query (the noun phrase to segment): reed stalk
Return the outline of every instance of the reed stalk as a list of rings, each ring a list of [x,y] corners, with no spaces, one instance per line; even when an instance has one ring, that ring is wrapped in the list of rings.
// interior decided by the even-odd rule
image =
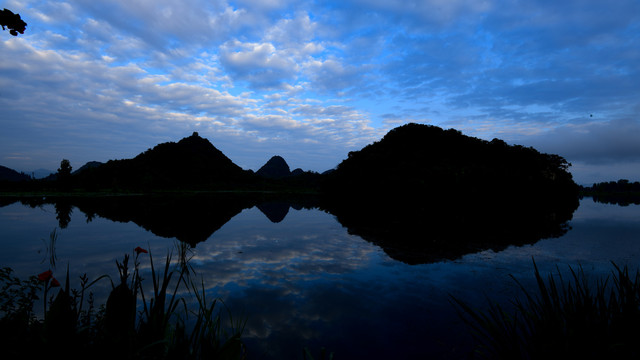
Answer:
[[[560,270],[544,279],[533,260],[536,291],[530,291],[519,281],[511,276],[518,286],[522,295],[516,298],[507,306],[489,301],[487,309],[477,309],[451,295],[451,300],[459,315],[470,328],[477,342],[474,354],[480,358],[495,359],[602,358],[638,358],[640,354],[636,341],[640,335],[640,271],[631,276],[627,267],[621,268],[614,263],[611,275],[603,279],[589,280],[580,265],[577,270],[569,266],[569,276],[565,279]]]

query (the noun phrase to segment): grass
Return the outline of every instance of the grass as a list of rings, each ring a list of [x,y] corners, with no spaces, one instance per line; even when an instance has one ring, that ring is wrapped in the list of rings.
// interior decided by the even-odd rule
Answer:
[[[79,289],[71,289],[68,268],[64,286],[55,278],[53,272],[49,270],[22,280],[14,276],[10,268],[0,268],[0,343],[3,358],[34,358],[38,356],[62,355],[66,358],[131,359],[243,359],[247,356],[241,338],[245,322],[234,318],[219,299],[208,299],[203,285],[197,288],[183,248],[177,266],[171,269],[172,255],[167,253],[163,269],[156,269],[151,252],[137,247],[133,258],[127,253],[121,262],[116,261],[119,278],[115,281],[106,274],[90,282],[86,275],[81,276]],[[97,282],[110,280],[112,289],[105,304],[96,307],[90,288]],[[151,270],[152,291],[148,295],[144,290],[142,277],[139,272],[140,262],[147,255]],[[185,293],[195,298],[198,308],[193,311],[188,310],[185,297],[179,297],[178,293]],[[37,318],[33,309],[40,300],[45,305],[42,319]]]
[[[556,274],[549,274],[546,280],[541,276],[534,260],[533,265],[538,292],[530,292],[514,278],[523,296],[513,300],[512,305],[508,310],[498,304],[489,302],[488,310],[478,310],[452,296],[452,301],[460,316],[470,327],[477,342],[475,354],[478,358],[493,359],[545,359],[556,358],[579,359],[615,359],[640,357],[640,348],[637,342],[640,337],[640,273],[630,274],[626,266],[621,268],[614,263],[611,276],[591,282],[580,267],[576,270],[570,267],[568,280],[564,278],[558,268]]]
[[[0,342],[3,358],[33,358],[39,356],[61,355],[66,358],[119,359],[247,359],[247,353],[241,338],[246,321],[233,316],[222,300],[208,297],[203,281],[195,281],[188,257],[188,248],[178,248],[178,261],[173,261],[171,252],[166,255],[164,266],[157,270],[151,252],[137,247],[132,256],[126,254],[121,262],[115,261],[119,276],[114,280],[106,274],[90,282],[86,275],[80,276],[80,288],[71,290],[68,268],[63,286],[49,270],[22,280],[14,277],[10,268],[0,268]],[[640,318],[640,272],[630,273],[626,266],[622,268],[614,263],[611,275],[600,279],[589,279],[581,267],[568,269],[568,276],[564,277],[560,269],[544,278],[533,260],[536,289],[530,290],[512,276],[522,293],[508,307],[489,301],[487,310],[479,310],[452,296],[451,301],[460,316],[470,328],[477,342],[474,356],[487,359],[538,359],[561,358],[582,359],[639,358]],[[105,305],[96,306],[90,289],[97,281],[111,281],[111,290]],[[144,258],[149,261],[152,286],[146,292],[139,269]],[[323,349],[314,356],[306,347],[302,354],[304,359],[333,359],[333,354]],[[44,305],[42,318],[38,318],[33,309],[40,300]],[[197,305],[193,311],[188,309],[186,297],[179,294],[187,294]]]

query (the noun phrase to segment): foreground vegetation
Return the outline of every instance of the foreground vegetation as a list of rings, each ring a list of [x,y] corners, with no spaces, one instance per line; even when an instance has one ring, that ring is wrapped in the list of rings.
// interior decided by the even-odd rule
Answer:
[[[493,359],[549,359],[553,358],[576,359],[625,359],[638,358],[640,353],[637,343],[640,335],[640,272],[630,275],[627,267],[621,268],[615,264],[611,277],[589,281],[581,267],[576,271],[570,267],[570,278],[566,281],[558,270],[557,275],[550,274],[545,282],[534,263],[538,294],[532,293],[516,280],[524,296],[513,301],[513,309],[509,310],[492,303],[487,311],[480,311],[457,299],[452,300],[460,315],[471,328],[478,342],[475,354],[480,358]]]
[[[151,253],[139,247],[134,252],[132,269],[129,255],[125,255],[122,262],[116,261],[119,276],[115,281],[106,275],[90,282],[86,275],[80,277],[80,289],[71,289],[68,272],[64,284],[54,277],[53,271],[47,270],[24,281],[14,277],[10,268],[0,269],[0,344],[3,358],[34,358],[41,356],[61,355],[66,358],[131,359],[243,359],[247,355],[241,339],[245,321],[234,319],[219,299],[208,299],[203,284],[197,285],[192,278],[193,272],[182,254],[175,269],[170,269],[171,255],[167,255],[163,271],[156,271]],[[112,290],[105,304],[96,308],[90,288],[98,281],[111,281]],[[147,256],[151,266],[153,291],[148,295],[143,289],[142,278],[139,272],[140,258]],[[187,289],[189,294],[194,297],[198,305],[195,311],[187,310],[186,298],[177,297],[180,287]],[[41,301],[44,307],[42,320],[36,317],[35,305]]]
[[[188,262],[186,247],[179,247],[178,261],[173,261],[171,254],[167,255],[163,269],[156,270],[151,253],[139,247],[116,263],[118,277],[104,275],[90,282],[86,275],[80,276],[79,289],[71,289],[68,268],[64,281],[59,281],[51,269],[23,280],[18,279],[9,268],[0,269],[0,342],[3,358],[30,358],[61,355],[67,358],[114,359],[251,359],[242,341],[245,319],[235,319],[220,300],[208,298],[203,284],[194,281],[194,273]],[[537,289],[530,290],[514,278],[523,295],[512,300],[511,306],[490,304],[487,310],[477,310],[459,299],[451,298],[461,317],[470,327],[478,343],[474,356],[489,359],[537,359],[560,358],[598,359],[605,358],[639,358],[640,352],[637,343],[640,332],[640,272],[631,275],[628,268],[614,265],[611,276],[601,279],[589,279],[582,270],[569,267],[569,277],[564,277],[560,270],[544,279],[534,261],[533,265]],[[91,289],[94,284],[104,281],[111,282],[111,291],[104,305],[96,306]],[[152,287],[143,287],[143,278],[139,272],[140,262],[149,260]],[[334,355],[321,349],[319,359],[332,359]],[[303,349],[303,359],[314,359],[308,349]],[[188,299],[195,300],[195,309],[188,310]],[[50,247],[55,246],[55,233],[52,233]],[[55,256],[51,255],[50,264],[55,270]]]

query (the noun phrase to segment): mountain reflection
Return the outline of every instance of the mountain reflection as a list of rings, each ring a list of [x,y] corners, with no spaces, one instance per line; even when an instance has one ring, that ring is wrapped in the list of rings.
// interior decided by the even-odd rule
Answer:
[[[276,223],[281,222],[285,218],[289,211],[290,205],[288,202],[265,202],[267,203],[258,204],[257,207],[271,222]]]
[[[335,215],[338,221],[347,228],[350,234],[356,235],[381,247],[391,258],[410,264],[429,263],[448,259],[453,260],[467,254],[489,249],[500,251],[511,245],[519,245],[532,244],[543,238],[561,237],[569,228],[568,224],[579,205],[579,201],[566,203],[535,199],[517,200],[478,198],[433,198],[428,201],[415,199],[396,199],[390,198],[375,200],[366,199],[351,202],[339,201],[331,203],[327,206],[329,212]]]
[[[295,199],[280,197],[267,198],[263,195],[231,194],[213,195],[111,196],[101,197],[33,198],[20,200],[26,205],[34,207],[49,203],[54,204],[57,218],[62,229],[71,221],[73,207],[85,214],[87,223],[97,216],[119,222],[132,222],[160,237],[175,238],[194,247],[209,238],[225,224],[243,210],[256,207],[273,223],[283,222],[290,209],[314,208],[331,213],[348,232],[381,247],[390,258],[410,264],[430,263],[448,259],[455,259],[467,254],[490,249],[498,251],[512,245],[532,244],[543,238],[559,237],[569,229],[568,223],[579,203],[563,204],[542,203],[533,199],[526,201],[496,202],[467,199],[449,199],[445,201],[415,202],[406,199],[398,200],[328,201],[324,199],[299,197]],[[10,203],[5,199],[0,207]]]

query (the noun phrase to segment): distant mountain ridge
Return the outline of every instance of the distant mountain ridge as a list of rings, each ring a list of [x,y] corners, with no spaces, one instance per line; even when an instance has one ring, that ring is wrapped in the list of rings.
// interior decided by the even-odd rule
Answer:
[[[54,173],[56,172],[48,169],[39,168],[41,169],[38,169],[32,171],[32,172],[35,179],[40,179],[45,178],[49,176]]]
[[[568,171],[569,164],[562,156],[539,153],[536,149],[515,145],[509,145],[498,139],[487,141],[463,135],[460,131],[411,123],[392,129],[382,139],[350,153],[334,170],[320,174],[297,169],[290,171],[289,166],[281,156],[274,156],[256,172],[242,169],[197,132],[176,142],[162,143],[130,159],[112,160],[105,163],[90,162],[74,172],[65,185],[66,189],[105,190],[271,190],[304,189],[337,196],[388,197],[444,196],[478,194],[491,197],[517,198],[522,195],[535,196],[542,193],[552,198],[577,197],[577,187]]]
[[[26,181],[31,179],[31,177],[30,176],[25,174],[1,165],[0,166],[0,181]]]

